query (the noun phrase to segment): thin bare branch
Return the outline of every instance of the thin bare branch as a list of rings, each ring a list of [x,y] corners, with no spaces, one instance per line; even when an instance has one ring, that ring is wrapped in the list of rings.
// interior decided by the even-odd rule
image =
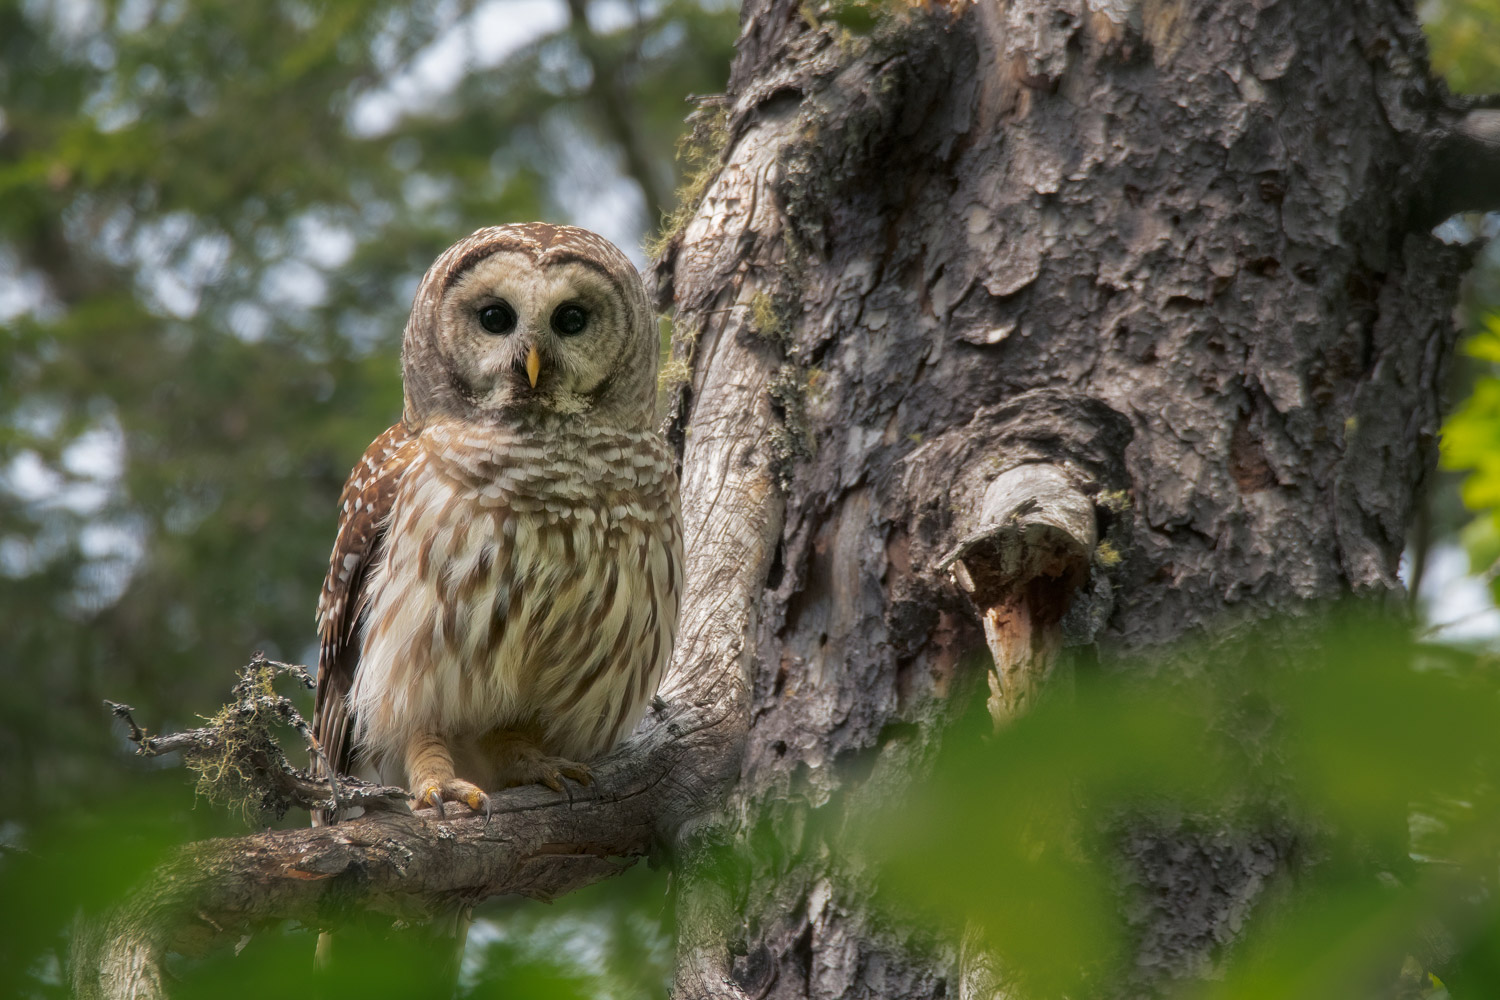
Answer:
[[[142,757],[157,757],[180,752],[184,765],[199,775],[198,790],[207,797],[278,819],[289,809],[404,808],[409,794],[404,788],[378,785],[352,776],[339,775],[333,781],[291,764],[276,738],[273,725],[294,729],[312,759],[322,759],[322,751],[309,725],[291,700],[275,692],[272,684],[277,677],[290,676],[308,689],[313,683],[306,667],[269,660],[258,651],[241,671],[230,701],[205,726],[159,736],[150,735],[133,717],[133,707],[106,700],[105,705],[130,728],[128,735]]]
[[[1419,188],[1426,198],[1415,207],[1414,221],[1419,228],[1430,228],[1456,213],[1500,210],[1500,111],[1482,108],[1469,111],[1448,125],[1433,132],[1418,161],[1422,180]]]

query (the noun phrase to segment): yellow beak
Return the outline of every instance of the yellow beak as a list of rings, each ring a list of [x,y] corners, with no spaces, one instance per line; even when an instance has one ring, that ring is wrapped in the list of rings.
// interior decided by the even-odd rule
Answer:
[[[526,361],[526,371],[532,388],[536,387],[538,377],[541,365],[541,361],[539,353],[536,347],[532,346],[529,351]]]

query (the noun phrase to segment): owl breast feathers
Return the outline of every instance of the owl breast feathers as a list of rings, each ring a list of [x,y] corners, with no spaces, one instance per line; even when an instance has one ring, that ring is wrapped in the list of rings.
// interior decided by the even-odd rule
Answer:
[[[407,786],[422,806],[457,800],[484,809],[487,790],[537,781],[559,788],[564,777],[589,781],[587,763],[628,735],[654,693],[672,648],[682,584],[682,540],[674,456],[653,424],[658,336],[639,276],[617,248],[587,230],[532,224],[483,229],[441,255],[418,289],[402,350],[405,407],[402,421],[377,438],[353,471],[343,493],[338,533],[318,611],[321,645],[314,729],[330,765],[341,772],[358,761]]]

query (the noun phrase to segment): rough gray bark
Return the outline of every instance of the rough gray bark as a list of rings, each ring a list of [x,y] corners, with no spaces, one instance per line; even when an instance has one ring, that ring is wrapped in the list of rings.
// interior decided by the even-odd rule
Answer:
[[[1449,102],[1426,68],[1424,45],[1410,6],[1399,2],[1044,0],[935,4],[883,16],[869,37],[850,37],[829,9],[783,0],[748,0],[730,86],[724,167],[657,270],[662,297],[703,343],[749,345],[783,427],[774,444],[788,504],[755,639],[751,738],[719,832],[749,856],[733,891],[740,907],[728,934],[736,987],[753,997],[974,996],[983,961],[960,970],[956,947],[874,917],[862,886],[833,860],[842,796],[925,757],[954,692],[968,690],[961,653],[983,646],[973,615],[941,568],[943,555],[974,528],[986,483],[1023,461],[1054,463],[1095,503],[1105,553],[1069,622],[1073,640],[1094,643],[1103,669],[1124,669],[1189,633],[1257,623],[1340,596],[1398,591],[1397,565],[1418,488],[1434,461],[1442,382],[1456,334],[1450,315],[1466,253],[1440,244],[1425,231],[1446,212],[1497,203],[1493,121]],[[1139,974],[1122,991],[1148,994],[1170,978],[1204,974],[1284,859],[1284,845],[1252,834],[1145,832],[1126,851],[1153,905],[1138,908]],[[683,412],[692,433],[716,364],[700,352]]]
[[[849,36],[824,9],[785,0],[748,0],[727,98],[723,165],[656,270],[661,301],[677,306],[678,354],[692,373],[677,402],[689,563],[681,641],[663,693],[667,706],[597,772],[597,785],[570,803],[536,787],[498,796],[503,822],[385,815],[330,827],[192,847],[84,941],[75,982],[86,995],[157,995],[162,952],[206,946],[267,918],[321,914],[331,900],[393,912],[504,891],[547,897],[616,871],[616,861],[660,848],[678,858],[684,915],[676,990],[681,997],[982,997],[1003,985],[983,955],[873,916],[866,884],[831,852],[848,800],[900,790],[931,756],[941,725],[976,688],[984,641],[974,609],[943,567],[945,555],[982,527],[983,498],[996,478],[1027,462],[1053,465],[1095,509],[1098,541],[1087,583],[1060,624],[1071,642],[1092,644],[1104,669],[1125,669],[1189,632],[1257,622],[1341,595],[1393,592],[1406,522],[1432,457],[1442,379],[1455,336],[1449,314],[1464,256],[1424,231],[1450,204],[1427,193],[1442,180],[1481,207],[1494,203],[1492,121],[1449,104],[1428,75],[1412,11],[1395,0],[1356,0],[1333,9],[1309,0],[1034,0],[886,8],[869,37]],[[1280,844],[1251,834],[1156,831],[1124,845],[1154,905],[1139,908],[1140,972],[1124,989],[1145,994],[1170,977],[1202,974],[1285,860]]]

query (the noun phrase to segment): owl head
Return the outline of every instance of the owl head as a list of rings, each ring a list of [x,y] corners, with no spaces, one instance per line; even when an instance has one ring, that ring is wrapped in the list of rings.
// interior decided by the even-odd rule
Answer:
[[[414,428],[441,417],[505,421],[548,415],[586,417],[591,423],[626,428],[646,427],[653,417],[659,338],[639,273],[617,247],[597,234],[574,227],[530,223],[483,228],[449,248],[431,265],[419,287],[403,338],[402,357],[406,423]]]

